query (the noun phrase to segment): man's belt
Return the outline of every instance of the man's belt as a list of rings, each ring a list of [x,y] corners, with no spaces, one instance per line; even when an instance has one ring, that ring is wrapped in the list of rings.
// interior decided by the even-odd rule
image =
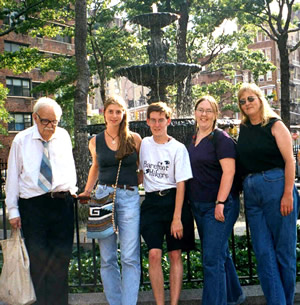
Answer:
[[[67,191],[65,192],[50,192],[43,195],[43,196],[50,197],[53,199],[64,199],[71,194],[69,193],[71,192]]]
[[[150,192],[146,192],[146,194],[153,195],[161,196],[161,197],[165,196],[171,192],[172,190],[176,190],[176,188],[169,188],[171,189],[167,189],[159,191]]]

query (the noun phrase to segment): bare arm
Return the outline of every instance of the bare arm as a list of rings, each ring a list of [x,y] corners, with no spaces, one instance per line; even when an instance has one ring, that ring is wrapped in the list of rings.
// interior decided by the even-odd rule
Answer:
[[[223,171],[220,184],[219,191],[217,196],[217,200],[220,201],[226,201],[231,190],[235,172],[235,159],[231,158],[224,158],[219,161]],[[215,218],[219,221],[223,222],[225,221],[224,212],[223,214],[224,208],[224,204],[217,204],[215,208]]]
[[[139,156],[140,148],[142,140],[142,139],[139,134],[135,133],[133,133],[134,138],[136,146],[136,149],[138,157],[137,164],[137,168],[139,168]],[[143,172],[142,170],[138,170],[137,173],[138,181],[138,185],[142,184],[143,182]]]
[[[292,140],[289,132],[285,125],[280,121],[276,121],[273,126],[271,130],[285,163],[285,184],[284,191],[283,195],[281,199],[281,208],[280,210],[282,215],[285,216],[289,215],[293,210],[293,189],[295,181],[295,167],[293,153],[292,144]]]
[[[97,159],[96,150],[96,137],[94,137],[90,140],[89,144],[89,148],[92,158],[92,164],[90,168],[88,177],[84,192],[78,195],[79,200],[81,197],[80,203],[84,203],[83,204],[87,203],[87,199],[82,199],[90,197],[90,195],[98,178],[98,169],[99,167]]]
[[[181,220],[182,208],[184,200],[185,188],[185,181],[182,181],[177,183],[176,187],[177,187],[176,193],[175,206],[172,223],[171,224],[171,233],[175,238],[180,239],[183,237],[183,226]]]

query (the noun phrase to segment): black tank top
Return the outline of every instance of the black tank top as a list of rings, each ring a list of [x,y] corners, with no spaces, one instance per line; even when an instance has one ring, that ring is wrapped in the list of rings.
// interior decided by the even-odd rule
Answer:
[[[116,182],[116,178],[119,162],[119,161],[115,156],[116,152],[110,149],[107,145],[105,141],[104,132],[102,132],[96,136],[96,151],[99,168],[99,173],[98,175],[100,184],[113,184]],[[136,186],[138,185],[137,176],[137,155],[136,151],[130,155],[123,158],[120,172],[118,184]]]
[[[266,126],[261,126],[261,124],[253,125],[249,122],[245,124],[240,124],[240,132],[237,144],[238,162],[241,166],[244,174],[255,173],[264,171],[269,170],[275,168],[284,168],[285,164],[282,156],[276,142],[275,138],[272,134],[271,129],[274,123],[280,119],[275,118],[270,120]]]

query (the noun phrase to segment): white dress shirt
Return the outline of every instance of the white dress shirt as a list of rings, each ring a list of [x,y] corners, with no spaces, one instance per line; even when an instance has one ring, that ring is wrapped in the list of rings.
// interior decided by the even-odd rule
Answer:
[[[38,185],[38,180],[43,152],[42,138],[38,130],[37,125],[35,125],[17,134],[14,139],[9,153],[7,177],[6,182],[6,203],[8,210],[10,219],[20,216],[18,208],[18,198],[29,198],[41,195],[45,193]],[[63,128],[57,127],[55,132],[49,141],[49,158],[51,163],[53,179],[51,191],[55,192],[70,191],[72,195],[77,192],[76,181],[76,171],[72,151],[72,146],[69,134]]]

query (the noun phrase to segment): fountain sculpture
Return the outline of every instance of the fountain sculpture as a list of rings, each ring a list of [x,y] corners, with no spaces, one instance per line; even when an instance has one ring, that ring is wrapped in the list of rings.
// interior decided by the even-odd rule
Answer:
[[[173,63],[167,62],[167,55],[169,48],[169,44],[166,39],[162,38],[163,34],[162,28],[176,21],[180,16],[174,13],[162,12],[158,12],[154,13],[150,13],[137,16],[132,19],[133,23],[138,24],[149,29],[151,38],[147,43],[147,50],[150,64],[132,66],[119,69],[116,73],[119,76],[125,76],[131,81],[136,84],[150,87],[151,89],[148,95],[149,96],[148,103],[150,104],[159,101],[168,101],[166,87],[168,86],[184,80],[190,74],[200,71],[201,67],[200,65],[184,63]]]

